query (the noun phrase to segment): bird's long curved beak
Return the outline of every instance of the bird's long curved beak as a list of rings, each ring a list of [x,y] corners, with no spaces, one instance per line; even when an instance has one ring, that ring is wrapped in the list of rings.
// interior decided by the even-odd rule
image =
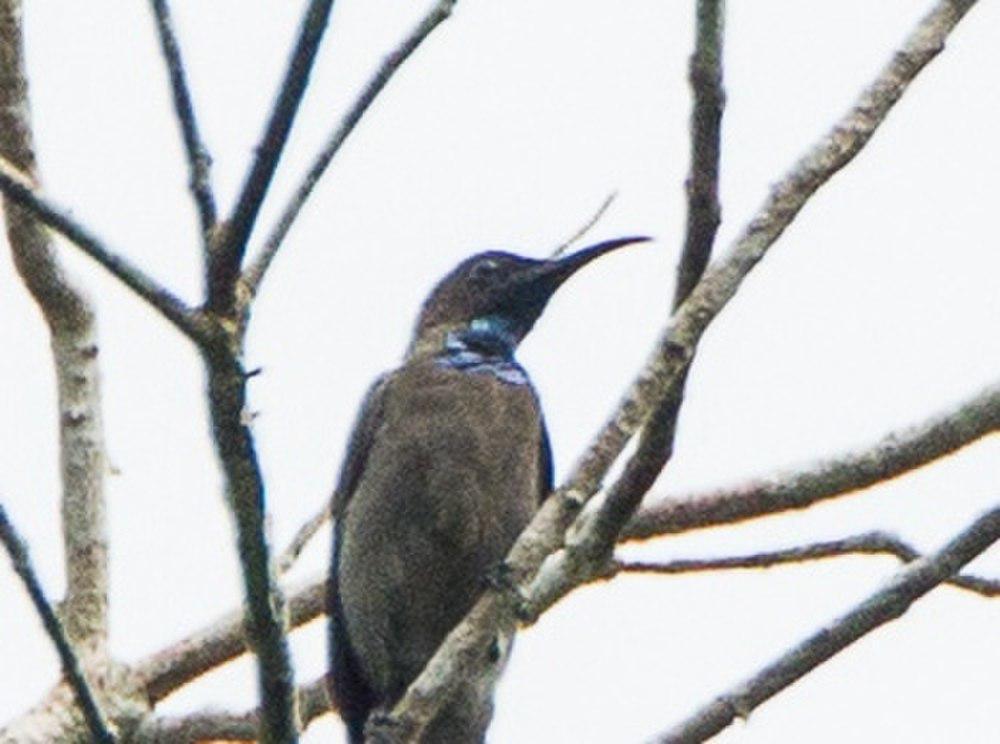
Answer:
[[[553,289],[561,284],[578,270],[595,259],[606,254],[626,246],[650,241],[653,238],[646,236],[631,236],[607,240],[587,247],[559,259],[551,260],[546,262],[546,272],[555,282]]]

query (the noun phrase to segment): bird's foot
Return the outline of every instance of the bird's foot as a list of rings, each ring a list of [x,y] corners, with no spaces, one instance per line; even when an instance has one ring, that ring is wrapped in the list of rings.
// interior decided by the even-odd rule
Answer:
[[[405,739],[402,723],[391,715],[391,710],[379,709],[371,713],[365,725],[365,741],[377,744],[401,744]]]

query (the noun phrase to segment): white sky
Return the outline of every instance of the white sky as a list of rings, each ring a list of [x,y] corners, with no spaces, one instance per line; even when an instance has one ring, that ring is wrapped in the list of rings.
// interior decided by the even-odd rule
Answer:
[[[689,100],[685,77],[694,2],[460,0],[456,11],[396,77],[339,157],[289,237],[255,313],[248,364],[265,368],[252,389],[275,542],[281,546],[329,492],[355,406],[371,378],[400,359],[418,303],[435,280],[469,252],[499,247],[542,256],[576,229],[613,188],[621,194],[591,238],[646,231],[659,241],[599,262],[563,289],[520,353],[544,401],[561,474],[616,402],[665,319],[682,232]],[[997,234],[1000,6],[982,2],[961,25],[943,56],[922,75],[862,155],[818,194],[707,334],[692,375],[675,457],[654,492],[662,494],[725,483],[844,450],[944,408],[995,380],[1000,364]],[[573,594],[521,637],[499,697],[493,742],[638,742],[675,722],[874,590],[896,566],[888,559],[858,558],[763,572],[620,581]],[[240,601],[232,536],[207,431],[199,360],[185,340],[69,247],[63,256],[100,308],[108,451],[120,474],[109,478],[114,653],[133,660],[200,626]],[[201,288],[195,223],[165,75],[146,2],[32,0],[25,3],[31,90],[43,176],[48,192],[117,247],[193,302]],[[944,588],[718,737],[720,742],[997,741],[996,670],[1000,665],[1000,604]],[[931,3],[917,0],[849,1],[731,0],[727,25],[721,246],[726,248],[774,182],[850,103]],[[271,101],[303,3],[174,0],[178,29],[222,207],[231,205]],[[930,550],[996,501],[1000,440],[995,436],[954,457],[860,496],[789,517],[651,544],[645,554],[690,557],[774,548],[885,527]],[[0,498],[27,537],[49,594],[62,592],[53,383],[43,326],[5,257],[0,265],[0,379],[6,392],[0,424]],[[340,0],[295,132],[260,224],[268,227],[289,188],[375,64],[417,16],[416,3]],[[6,563],[0,569],[0,722],[39,699],[57,675],[57,658]],[[245,660],[208,677],[167,701],[164,712],[251,705],[254,685]],[[322,622],[293,636],[300,680],[311,680],[326,664]],[[305,555],[297,577],[325,568],[326,535]],[[304,741],[329,741],[338,724],[328,717]],[[997,549],[972,566],[983,574],[1000,575]]]

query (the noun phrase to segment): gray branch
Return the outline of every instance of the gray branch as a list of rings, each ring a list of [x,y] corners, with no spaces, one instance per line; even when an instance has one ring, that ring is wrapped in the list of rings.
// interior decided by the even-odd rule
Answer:
[[[189,185],[198,213],[207,251],[209,238],[216,222],[216,205],[210,182],[210,172],[211,158],[200,136],[194,109],[187,82],[186,75],[167,0],[151,0],[162,52],[167,66],[176,116],[181,129],[189,170]]]
[[[678,308],[700,279],[708,263],[721,217],[719,198],[719,173],[721,126],[725,102],[723,83],[723,40],[725,0],[698,0],[695,49],[690,62],[689,78],[694,98],[691,125],[690,168],[686,183],[688,204],[685,240],[678,268],[673,307]]]
[[[817,463],[800,470],[700,494],[672,497],[640,510],[621,536],[624,541],[650,538],[773,515],[783,511],[806,508],[827,499],[845,495],[895,477],[945,456],[993,432],[1000,430],[1000,381],[986,388],[954,408],[908,429],[889,433],[876,443]]]
[[[896,536],[882,531],[874,531],[840,539],[814,543],[782,550],[770,551],[741,556],[701,559],[681,559],[664,562],[650,562],[613,560],[598,579],[609,579],[622,574],[642,574],[669,575],[741,569],[758,569],[839,557],[865,555],[884,555],[893,556],[905,563],[911,563],[921,558],[920,553]],[[1000,597],[1000,581],[972,575],[956,574],[944,582],[987,598]]]
[[[10,557],[15,571],[22,581],[58,653],[65,677],[73,690],[91,734],[100,744],[113,744],[115,737],[111,734],[108,724],[84,675],[83,669],[64,630],[51,605],[47,600],[31,564],[27,546],[8,519],[4,508],[0,504],[0,537]]]
[[[217,311],[229,309],[234,301],[233,290],[240,271],[250,235],[289,136],[293,122],[306,89],[318,49],[326,29],[334,0],[310,0],[300,25],[299,33],[264,132],[256,148],[256,155],[248,172],[233,212],[213,249],[209,280],[209,294],[210,306]]]
[[[277,254],[288,232],[311,193],[334,157],[373,102],[395,73],[437,26],[449,17],[457,0],[440,0],[411,31],[398,47],[387,55],[324,145],[285,208],[257,257],[245,272],[245,281],[252,295],[256,293],[271,263]]]
[[[50,235],[32,211],[4,198],[6,229],[15,267],[42,314],[49,331],[58,398],[62,531],[66,577],[64,616],[68,637],[96,663],[105,662],[108,630],[108,552],[106,522],[105,481],[106,459],[103,425],[96,320],[90,301],[64,271],[54,251]],[[28,83],[24,67],[23,35],[20,23],[22,9],[19,0],[1,0],[0,5],[0,174],[12,170],[21,180],[37,178]]]
[[[21,172],[5,158],[0,157],[0,190],[6,198],[29,211],[43,223],[61,234],[96,261],[186,335],[197,340],[202,334],[201,317],[169,291],[123,256],[110,250],[103,241],[88,229],[70,217],[68,211],[40,194],[28,176]]]
[[[248,649],[244,628],[248,618],[244,610],[237,610],[227,614],[200,630],[137,663],[134,668],[135,678],[149,700],[155,704],[180,688],[213,669],[245,653]],[[325,578],[316,578],[289,592],[287,607],[289,628],[298,628],[323,614],[326,588]]]
[[[954,575],[959,569],[1000,539],[1000,508],[996,508],[981,517],[938,552],[927,558],[916,560],[897,572],[886,587],[874,593],[847,613],[792,648],[770,665],[705,706],[689,718],[657,739],[660,744],[690,744],[703,741],[722,731],[738,717],[745,718],[760,705],[862,637],[884,624],[901,617],[912,603]]]
[[[776,186],[729,253],[708,271],[677,312],[650,359],[616,411],[573,470],[566,484],[549,497],[507,558],[514,584],[528,583],[547,555],[560,547],[566,529],[596,490],[608,469],[650,413],[679,382],[703,332],[736,292],[745,276],[754,268],[816,191],[859,153],[919,72],[942,50],[945,38],[973,4],[972,0],[940,0],[852,107]],[[385,729],[399,732],[404,739],[415,739],[461,680],[482,677],[490,645],[499,632],[514,632],[522,603],[518,588],[488,591],[451,633],[393,711]],[[561,584],[569,567],[553,571],[545,584]]]
[[[214,711],[205,711],[174,718],[150,718],[142,724],[135,738],[139,744],[174,744],[178,742],[225,741],[229,742],[242,741],[255,742],[260,718],[260,709],[237,714]],[[300,713],[302,732],[319,717],[331,711],[331,706],[326,691],[325,678],[321,677],[295,691]]]

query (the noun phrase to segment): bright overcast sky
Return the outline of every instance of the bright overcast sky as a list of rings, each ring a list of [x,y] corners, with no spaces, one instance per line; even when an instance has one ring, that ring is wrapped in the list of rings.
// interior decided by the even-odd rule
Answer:
[[[371,378],[400,359],[419,301],[437,278],[470,252],[498,247],[542,256],[571,234],[613,189],[620,195],[591,237],[647,232],[659,240],[600,261],[559,294],[519,354],[541,393],[561,475],[615,404],[665,320],[683,227],[689,98],[684,72],[692,38],[692,1],[460,0],[455,12],[396,77],[336,160],[279,255],[253,319],[248,366],[265,370],[251,385],[275,543],[281,546],[328,495],[355,407]],[[693,370],[674,459],[654,491],[660,495],[736,481],[855,447],[946,408],[995,380],[1000,368],[1000,254],[996,222],[1000,152],[1000,6],[986,2],[973,10],[858,159],[818,193],[706,335]],[[499,696],[492,742],[639,742],[677,721],[873,591],[896,567],[890,559],[856,558],[761,572],[620,581],[576,592],[521,636]],[[241,601],[232,534],[207,429],[200,362],[188,342],[68,247],[63,256],[99,307],[108,448],[117,473],[109,479],[113,652],[134,660],[201,626]],[[201,288],[196,225],[164,71],[146,2],[25,0],[27,47],[42,177],[47,191],[123,252],[193,302]],[[730,0],[727,23],[720,249],[725,249],[777,179],[850,103],[928,7],[927,0]],[[898,622],[873,634],[724,734],[720,742],[997,742],[996,671],[1000,666],[1000,603],[941,588]],[[174,0],[178,31],[222,206],[229,206],[257,140],[304,2]],[[998,499],[996,436],[872,492],[793,516],[649,545],[646,555],[693,557],[777,548],[884,527],[926,550],[938,546]],[[62,592],[53,382],[43,325],[4,255],[0,270],[0,375],[5,393],[0,426],[0,498],[28,539],[49,594]],[[267,228],[306,164],[371,70],[415,19],[418,4],[389,0],[339,1],[296,130],[259,224]],[[38,700],[57,676],[57,658],[6,563],[0,574],[0,723]],[[164,703],[167,712],[252,705],[254,684],[246,660],[210,676]],[[324,624],[318,621],[293,637],[300,681],[312,680],[326,665]],[[326,567],[329,536],[322,534],[294,574],[303,579]],[[339,740],[339,725],[329,716],[305,737],[305,742]],[[971,568],[1000,577],[997,549]]]

